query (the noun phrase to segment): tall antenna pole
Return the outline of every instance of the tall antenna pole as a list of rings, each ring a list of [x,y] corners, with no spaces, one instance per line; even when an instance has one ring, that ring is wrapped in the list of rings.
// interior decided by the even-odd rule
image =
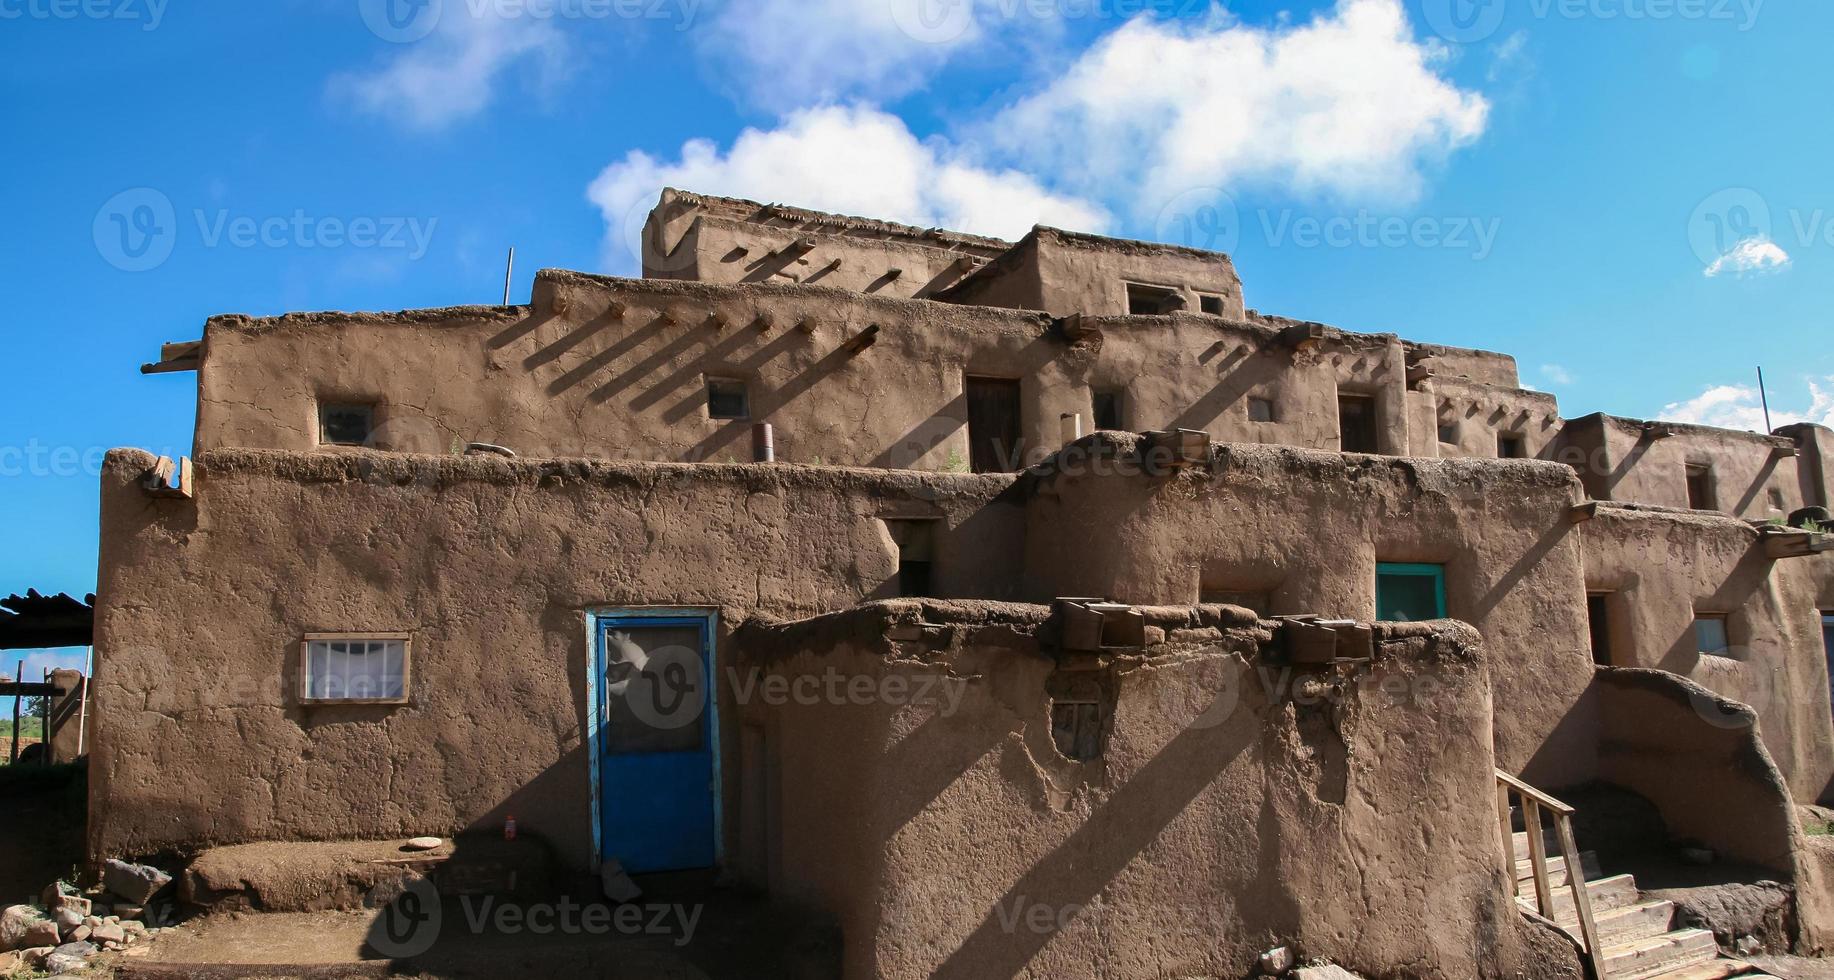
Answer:
[[[1765,421],[1766,435],[1774,431],[1772,425],[1762,367],[1758,366],[1757,373]]]
[[[502,305],[506,306],[510,305],[511,279],[512,281],[515,254],[515,250],[513,246],[509,248],[504,281],[503,301]]]

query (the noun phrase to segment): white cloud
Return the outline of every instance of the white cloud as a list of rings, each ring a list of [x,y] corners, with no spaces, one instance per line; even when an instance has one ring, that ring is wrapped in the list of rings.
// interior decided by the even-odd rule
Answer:
[[[1009,0],[732,0],[720,6],[706,29],[695,33],[699,53],[712,67],[738,84],[747,101],[780,110],[858,99],[885,100],[913,92],[952,58],[1024,26],[1035,41],[1040,29],[1056,25],[1055,16],[1035,16],[1040,5]]]
[[[1529,69],[1526,57],[1528,32],[1519,30],[1492,48],[1492,60],[1486,71],[1486,80],[1491,83],[1497,83],[1509,75]]]
[[[1339,0],[1335,7],[1302,24],[1258,28],[1227,19],[1195,24],[1137,18],[1108,35],[1081,56],[1065,75],[998,114],[985,131],[987,140],[1043,171],[1065,175],[1079,191],[1112,200],[1127,195],[1142,212],[1193,188],[1212,186],[1235,190],[1243,183],[1263,182],[1301,192],[1405,202],[1419,196],[1425,166],[1482,136],[1490,105],[1479,93],[1463,91],[1438,73],[1447,55],[1442,44],[1416,41],[1400,0]]]
[[[1052,193],[1024,172],[981,167],[944,140],[919,141],[899,118],[874,108],[857,106],[810,109],[792,113],[775,130],[746,129],[725,152],[710,140],[689,140],[676,160],[662,161],[635,150],[606,168],[591,185],[587,195],[602,211],[608,228],[603,259],[610,270],[632,271],[637,261],[636,245],[643,218],[664,186],[727,195],[1008,238],[1020,237],[1036,222],[1096,232],[1106,230],[1110,218],[1099,205]]]
[[[423,130],[441,129],[479,113],[490,105],[502,84],[502,75],[519,69],[528,72],[538,85],[549,85],[569,70],[570,42],[553,20],[491,12],[495,6],[449,3],[433,34],[423,41],[402,46],[398,53],[373,71],[345,73],[331,78],[331,94],[349,101],[362,110]]]
[[[1757,275],[1779,271],[1788,267],[1792,261],[1790,255],[1767,236],[1760,234],[1741,241],[1711,263],[1704,272],[1711,279],[1729,271],[1741,278],[1750,275]]]
[[[1755,385],[1730,384],[1710,386],[1693,399],[1665,405],[1658,417],[1664,420],[1762,432],[1767,431],[1761,394]],[[1776,427],[1799,422],[1811,422],[1834,427],[1834,391],[1823,385],[1834,382],[1833,376],[1819,382],[1808,381],[1809,404],[1805,410],[1798,411],[1783,407],[1782,402],[1773,399],[1770,412],[1771,426]]]
[[[1564,366],[1550,363],[1541,365],[1540,372],[1547,380],[1557,385],[1571,385],[1576,381],[1571,372]]]

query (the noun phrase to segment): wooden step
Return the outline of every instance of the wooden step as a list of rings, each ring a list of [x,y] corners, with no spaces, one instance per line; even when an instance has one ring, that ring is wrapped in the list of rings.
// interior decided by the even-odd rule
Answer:
[[[1527,831],[1515,831],[1512,836],[1512,844],[1513,852],[1517,861],[1524,861],[1530,857],[1528,835]],[[1552,831],[1546,831],[1543,835],[1545,853],[1550,856],[1557,855],[1560,850],[1560,842],[1557,834]]]
[[[1671,930],[1675,903],[1666,900],[1640,902],[1608,910],[1594,912],[1594,919],[1601,945],[1609,947],[1663,935]],[[1575,915],[1570,914],[1556,920],[1563,929],[1583,944],[1584,940]]]
[[[1566,860],[1562,857],[1550,857],[1546,863],[1550,884],[1557,887],[1565,884],[1567,880]],[[1588,880],[1599,877],[1600,873],[1596,853],[1589,851],[1585,851],[1580,854],[1581,865]],[[1516,863],[1515,872],[1519,882],[1533,882],[1533,860],[1523,860]]]
[[[1751,964],[1742,960],[1721,958],[1657,974],[1652,980],[1726,980],[1733,977],[1739,980],[1776,980],[1769,975],[1760,971]]]
[[[1588,881],[1586,887],[1596,919],[1606,911],[1634,904],[1640,900],[1640,894],[1634,876],[1626,874]],[[1554,918],[1556,922],[1577,922],[1573,890],[1567,887],[1561,887],[1554,890],[1553,898]],[[1538,911],[1531,884],[1518,900],[1528,911]]]
[[[1605,975],[1612,980],[1646,980],[1686,967],[1717,959],[1719,951],[1712,932],[1706,930],[1683,929],[1636,941],[1607,947],[1605,951]]]

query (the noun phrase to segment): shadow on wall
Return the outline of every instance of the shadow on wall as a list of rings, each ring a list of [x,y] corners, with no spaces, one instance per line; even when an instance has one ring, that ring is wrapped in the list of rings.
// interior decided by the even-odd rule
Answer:
[[[713,871],[641,876],[631,880],[641,893],[611,900],[598,877],[555,867],[555,854],[541,834],[520,829],[514,840],[505,839],[504,822],[515,814],[519,825],[553,819],[556,801],[578,796],[586,759],[578,748],[455,835],[450,856],[435,866],[414,864],[414,854],[404,849],[399,859],[410,870],[375,884],[364,898],[364,907],[375,910],[360,951],[363,959],[387,961],[393,971],[468,976],[565,976],[636,980],[675,976],[687,980],[833,980],[839,976],[840,935],[826,915],[715,885]]]

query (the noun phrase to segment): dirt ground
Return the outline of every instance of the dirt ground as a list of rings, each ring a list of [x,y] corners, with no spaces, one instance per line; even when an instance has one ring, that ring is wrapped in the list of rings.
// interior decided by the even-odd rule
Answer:
[[[721,892],[693,902],[648,897],[620,910],[599,901],[595,914],[560,900],[509,905],[490,899],[446,899],[430,927],[423,916],[417,933],[393,931],[388,910],[296,913],[234,913],[206,916],[162,932],[146,948],[113,958],[117,977],[159,980],[168,977],[252,976],[309,978],[411,976],[428,978],[591,977],[612,980],[824,980],[836,976],[837,944],[784,913],[739,895]]]
[[[37,900],[45,885],[60,877],[69,877],[82,859],[85,827],[86,795],[85,771],[81,766],[44,767],[22,764],[18,766],[0,765],[0,840],[7,844],[0,848],[0,902],[7,904]]]

